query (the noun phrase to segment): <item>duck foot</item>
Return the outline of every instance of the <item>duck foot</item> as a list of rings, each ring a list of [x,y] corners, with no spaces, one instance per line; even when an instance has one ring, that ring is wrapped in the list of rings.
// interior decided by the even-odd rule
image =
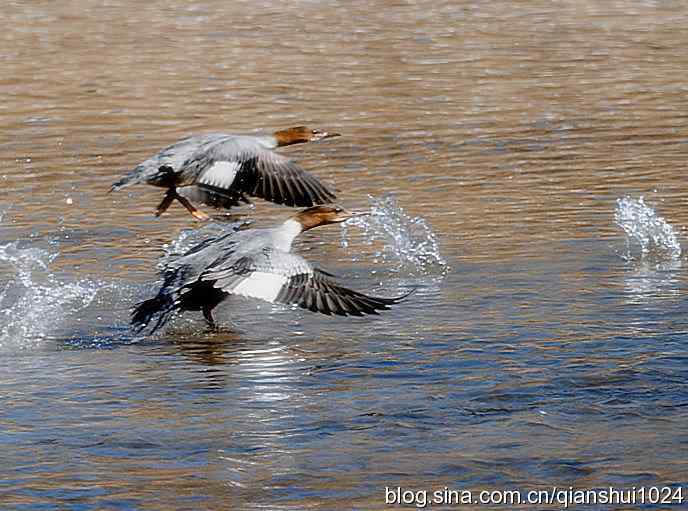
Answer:
[[[201,221],[206,221],[210,219],[210,216],[204,212],[200,210],[194,206],[183,196],[179,195],[175,191],[176,198],[189,212],[196,220]]]
[[[157,207],[155,212],[155,216],[158,217],[162,215],[170,206],[177,196],[175,189],[169,189],[166,193],[162,200]]]

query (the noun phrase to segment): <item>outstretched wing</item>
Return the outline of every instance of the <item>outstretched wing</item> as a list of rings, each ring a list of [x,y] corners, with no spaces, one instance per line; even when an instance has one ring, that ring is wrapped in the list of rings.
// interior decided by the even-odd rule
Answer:
[[[205,145],[184,163],[185,170],[197,176],[195,183],[199,188],[232,198],[245,194],[288,206],[308,207],[313,205],[330,203],[336,198],[334,193],[317,178],[304,170],[292,160],[271,150],[254,137],[231,136]]]
[[[377,314],[379,310],[388,310],[390,306],[398,303],[405,298],[408,294],[393,298],[373,297],[341,286],[326,273],[316,269],[310,274],[300,274],[292,277],[287,284],[280,292],[275,301],[280,303],[297,305],[302,308],[329,315],[334,314],[344,316],[350,315],[359,316],[367,314]]]
[[[214,281],[214,287],[221,289],[227,293],[264,300],[268,302],[295,305],[315,312],[345,316],[351,315],[360,316],[367,314],[377,314],[379,310],[386,310],[409,295],[393,298],[373,297],[341,286],[326,272],[312,268],[308,262],[299,256],[277,250],[264,250],[260,255],[242,258],[236,261],[230,266],[222,266],[208,270],[201,276],[201,280]]]

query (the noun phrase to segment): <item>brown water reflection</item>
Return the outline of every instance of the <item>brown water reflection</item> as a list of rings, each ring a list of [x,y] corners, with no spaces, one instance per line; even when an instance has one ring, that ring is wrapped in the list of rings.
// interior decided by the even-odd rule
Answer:
[[[684,276],[679,267],[663,273],[625,267],[609,245],[621,239],[612,219],[616,197],[645,195],[675,227],[688,226],[685,198],[688,9],[683,2],[581,1],[401,2],[125,1],[6,2],[0,22],[0,181],[2,188],[0,235],[4,242],[20,239],[60,253],[49,268],[63,279],[97,279],[101,288],[89,309],[54,335],[69,348],[4,354],[0,444],[5,454],[0,487],[5,505],[97,508],[382,509],[382,486],[502,488],[556,484],[588,487],[686,482],[687,469],[681,454],[685,437]],[[379,321],[335,322],[238,303],[227,308],[240,333],[217,339],[197,334],[200,322],[189,319],[160,343],[123,344],[127,307],[148,293],[160,247],[191,224],[181,207],[157,220],[151,216],[160,192],[143,187],[111,196],[105,193],[115,178],[163,146],[187,134],[210,131],[250,132],[306,123],[333,129],[346,136],[294,152],[302,164],[339,189],[341,202],[356,208],[367,204],[366,196],[393,192],[404,209],[433,225],[453,272],[444,279],[413,280],[420,288],[415,302]],[[361,234],[351,233],[350,249],[341,249],[336,228],[306,237],[301,249],[364,289],[405,278],[377,268]],[[242,210],[264,226],[289,213],[285,208],[257,202],[255,211]],[[103,339],[112,350],[87,348]]]

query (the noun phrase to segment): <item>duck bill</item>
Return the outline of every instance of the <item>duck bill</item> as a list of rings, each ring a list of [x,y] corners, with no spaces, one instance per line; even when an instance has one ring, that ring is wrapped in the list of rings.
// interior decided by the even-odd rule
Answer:
[[[317,139],[318,141],[341,136],[339,133],[334,132],[322,131],[317,134]]]
[[[356,218],[362,217],[371,215],[369,211],[358,211],[350,212],[352,211],[347,211],[344,215],[342,221],[347,221],[351,219]]]

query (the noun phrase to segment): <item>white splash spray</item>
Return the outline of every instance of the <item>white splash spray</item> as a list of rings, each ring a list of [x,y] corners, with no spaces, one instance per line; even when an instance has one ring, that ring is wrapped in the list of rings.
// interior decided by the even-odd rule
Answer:
[[[675,229],[651,207],[646,204],[642,196],[637,199],[628,196],[617,199],[615,214],[615,222],[626,234],[626,252],[621,256],[627,260],[656,261],[654,262],[679,261],[682,253],[682,249]]]
[[[411,273],[429,274],[439,269],[442,274],[448,271],[448,265],[440,253],[438,238],[424,218],[410,216],[398,204],[394,196],[389,194],[378,198],[369,195],[370,215],[353,218],[342,225],[342,234],[341,243],[342,247],[348,247],[348,227],[355,226],[363,230],[366,243],[382,242],[382,249],[375,253],[375,257],[379,258],[388,263],[395,265],[395,271],[407,271]]]
[[[13,350],[34,347],[43,339],[58,329],[69,315],[80,311],[91,303],[97,291],[97,286],[92,282],[86,280],[66,283],[59,281],[49,270],[49,265],[58,255],[39,248],[20,248],[17,242],[0,245],[0,270],[6,271],[4,267],[10,267],[10,279],[0,289],[0,350]]]

